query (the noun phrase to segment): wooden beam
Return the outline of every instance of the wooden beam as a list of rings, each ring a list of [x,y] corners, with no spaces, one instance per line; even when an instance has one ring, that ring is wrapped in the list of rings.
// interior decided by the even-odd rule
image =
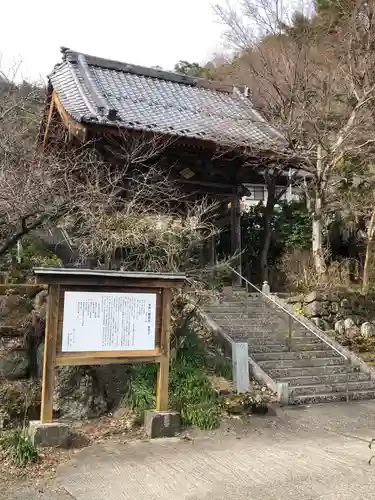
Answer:
[[[216,187],[224,189],[228,189],[228,192],[233,193],[233,189],[237,188],[236,187],[235,185],[231,184],[224,184],[215,182],[196,180],[185,179],[181,178],[178,178],[175,180],[179,183],[194,185],[196,185],[206,187]]]
[[[123,357],[124,359],[129,358],[156,358],[160,356],[161,352],[159,348],[155,348],[154,350],[143,350],[121,351],[104,351],[94,352],[90,351],[84,352],[65,352],[59,353],[58,360],[62,363],[68,364],[71,362],[77,361],[83,362],[82,364],[88,364],[84,363],[85,359],[93,359],[91,358],[102,359],[117,358]],[[75,364],[79,364],[81,363],[73,363]]]
[[[87,127],[84,125],[76,121],[70,116],[62,105],[56,93],[53,91],[53,98],[54,106],[57,110],[64,124],[72,134],[76,136],[81,140],[85,142],[87,135]]]
[[[58,355],[56,358],[56,366],[74,366],[97,365],[120,364],[147,363],[157,362],[161,359],[161,355],[150,356],[146,355],[143,357],[112,357],[108,358],[102,357],[98,357],[94,355],[90,356],[90,353],[82,353],[82,356],[68,356]]]
[[[12,290],[16,291],[20,294],[35,293],[42,290],[47,288],[47,286],[43,284],[32,284],[28,283],[24,284],[20,284],[14,283],[15,284],[7,283],[0,283],[0,295],[9,294]],[[3,275],[0,279],[4,279]]]
[[[172,280],[152,279],[130,279],[105,277],[101,279],[96,276],[86,276],[78,277],[66,275],[62,275],[58,277],[58,283],[63,286],[70,286],[72,291],[76,291],[81,287],[80,291],[85,291],[84,287],[92,287],[100,292],[100,287],[110,287],[126,289],[135,288],[145,289],[164,288],[174,288],[181,287],[183,280],[179,279]],[[42,284],[52,284],[56,281],[56,277],[52,275],[38,275],[36,278],[36,282]],[[86,291],[91,291],[87,289]]]

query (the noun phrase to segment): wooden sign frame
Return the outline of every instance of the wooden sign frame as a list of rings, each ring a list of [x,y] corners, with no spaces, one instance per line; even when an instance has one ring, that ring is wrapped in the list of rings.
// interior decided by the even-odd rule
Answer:
[[[37,284],[48,284],[48,291],[45,338],[42,387],[41,410],[41,423],[52,423],[53,413],[54,371],[56,366],[120,364],[133,363],[157,363],[156,406],[156,411],[168,411],[168,401],[169,354],[172,288],[181,287],[185,281],[185,276],[181,274],[138,273],[115,271],[104,271],[84,269],[52,268],[34,268]],[[151,293],[156,294],[155,348],[151,350],[107,351],[83,352],[62,352],[62,334],[65,291],[91,292],[144,293]]]

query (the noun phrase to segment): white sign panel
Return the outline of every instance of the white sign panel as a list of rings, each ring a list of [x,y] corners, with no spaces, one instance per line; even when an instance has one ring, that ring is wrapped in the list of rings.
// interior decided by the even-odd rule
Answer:
[[[64,293],[64,307],[62,337],[62,352],[124,351],[129,350],[153,350],[155,346],[156,314],[156,294],[149,293],[69,292]]]

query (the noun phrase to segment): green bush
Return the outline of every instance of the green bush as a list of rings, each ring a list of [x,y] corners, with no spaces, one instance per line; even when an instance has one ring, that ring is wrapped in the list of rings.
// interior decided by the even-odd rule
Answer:
[[[17,258],[18,256],[16,247],[11,248],[0,260],[0,270],[7,272],[7,278],[9,283],[23,283],[33,277],[32,270],[33,267],[60,267],[61,263],[60,259],[53,253],[48,250],[44,244],[40,241],[25,238],[22,242],[22,248],[19,256],[22,262],[18,262]]]
[[[205,350],[205,346],[199,338],[196,332],[185,327],[183,332],[177,332],[179,346],[171,358],[170,368],[169,399],[172,408],[180,412],[183,423],[189,425],[195,425],[203,429],[211,430],[220,424],[221,406],[217,393],[213,390],[205,372],[208,361],[208,356]],[[131,372],[131,385],[123,400],[123,404],[135,410],[141,414],[146,410],[155,407],[155,391],[156,365],[133,365]],[[224,371],[223,364],[219,370]]]
[[[171,367],[169,392],[170,390],[170,400],[173,408],[180,412],[183,423],[189,425],[195,425],[202,429],[210,430],[217,427],[220,423],[221,407],[218,396],[212,387],[202,369],[179,363],[176,360]]]
[[[183,422],[188,425],[195,425],[201,429],[208,430],[212,430],[218,427],[220,423],[221,413],[221,408],[219,405],[212,403],[203,403],[201,404],[188,404],[184,405],[181,409],[181,417]]]
[[[221,359],[215,360],[214,370],[213,370],[215,375],[221,377],[223,377],[228,380],[232,380],[233,376],[233,370],[232,361],[224,358],[225,359]]]
[[[123,399],[123,405],[128,407],[133,410],[142,415],[145,410],[153,408],[155,405],[155,391],[156,369],[156,364],[138,364],[131,367],[131,383],[129,389]]]
[[[37,450],[24,431],[18,430],[12,430],[14,431],[4,432],[0,434],[0,450],[14,462],[17,466],[24,467],[29,463],[37,461],[38,455]]]

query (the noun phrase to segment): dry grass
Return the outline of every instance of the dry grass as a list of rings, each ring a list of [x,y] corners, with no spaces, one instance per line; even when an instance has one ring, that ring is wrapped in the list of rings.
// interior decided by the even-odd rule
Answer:
[[[286,278],[286,286],[289,291],[334,290],[347,290],[352,284],[349,271],[350,265],[358,272],[358,262],[349,259],[339,261],[331,261],[329,252],[325,251],[324,258],[327,263],[327,269],[325,275],[319,275],[315,269],[313,257],[310,251],[304,250],[296,250],[285,254],[282,259],[280,265],[280,269]]]

